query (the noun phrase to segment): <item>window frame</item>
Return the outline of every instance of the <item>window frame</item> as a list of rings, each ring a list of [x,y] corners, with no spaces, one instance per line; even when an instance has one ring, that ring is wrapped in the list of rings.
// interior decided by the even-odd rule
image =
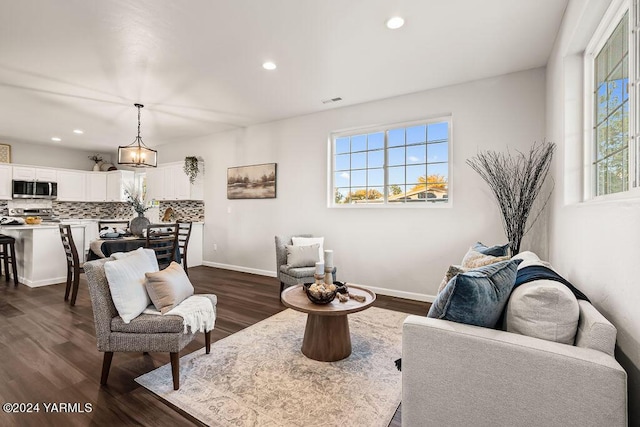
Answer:
[[[453,146],[452,142],[453,136],[453,122],[451,114],[443,114],[422,119],[378,125],[366,126],[333,131],[328,135],[327,176],[327,207],[339,209],[401,209],[414,208],[445,209],[453,207],[452,185],[453,181]],[[426,200],[422,202],[401,202],[391,203],[387,200],[386,189],[389,180],[388,171],[388,131],[399,128],[404,128],[446,122],[448,130],[447,143],[447,168],[448,172],[447,183],[447,202],[430,202]],[[335,203],[334,184],[335,176],[336,142],[338,138],[363,134],[380,133],[384,133],[384,162],[383,166],[385,195],[383,202],[377,203]],[[410,166],[405,161],[405,166]]]
[[[640,12],[640,0],[614,0],[607,10],[586,47],[583,60],[584,80],[584,106],[583,110],[584,124],[584,170],[583,201],[602,202],[633,198],[640,198],[639,176],[640,172],[640,164],[638,144],[640,125],[639,118],[637,113],[640,102],[637,86],[640,81],[640,69],[638,50],[640,46],[640,36],[639,27],[636,23]],[[628,11],[628,63],[629,89],[628,137],[629,167],[628,189],[619,192],[597,195],[597,178],[595,136],[595,100],[594,94],[595,62],[597,56],[608,41]]]

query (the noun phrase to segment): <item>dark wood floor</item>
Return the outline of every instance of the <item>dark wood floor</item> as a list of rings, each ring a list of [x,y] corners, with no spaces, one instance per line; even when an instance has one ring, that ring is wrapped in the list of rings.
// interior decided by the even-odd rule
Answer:
[[[102,358],[96,347],[92,309],[83,274],[76,306],[72,307],[63,301],[64,285],[56,285],[37,288],[5,286],[0,281],[0,403],[40,403],[40,413],[0,414],[0,426],[55,426],[124,425],[164,426],[200,425],[197,421],[182,413],[136,383],[134,378],[169,362],[169,354],[115,353],[107,386],[99,386]],[[285,309],[278,297],[279,282],[273,278],[206,267],[190,268],[190,276],[197,293],[215,293],[218,297],[218,315],[212,338],[214,342],[271,316]],[[379,296],[374,305],[388,309],[424,315],[429,304],[389,297]],[[43,403],[89,403],[92,407],[91,413],[45,413]],[[204,334],[200,334],[181,354],[186,354],[204,346]],[[400,426],[400,409],[390,425]]]

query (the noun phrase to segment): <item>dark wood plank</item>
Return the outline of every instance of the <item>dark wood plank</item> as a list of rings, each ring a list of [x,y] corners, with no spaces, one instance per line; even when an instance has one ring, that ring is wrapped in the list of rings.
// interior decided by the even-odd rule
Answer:
[[[0,286],[0,402],[68,402],[91,403],[92,413],[60,413],[10,414],[0,413],[0,425],[50,426],[125,425],[160,426],[203,425],[174,406],[163,401],[134,381],[136,377],[170,362],[168,353],[114,353],[107,385],[100,386],[103,361],[103,353],[97,352],[92,311],[84,274],[82,274],[76,304],[72,307],[64,301],[65,284],[37,288]],[[211,334],[211,343],[215,342],[286,309],[279,297],[280,282],[273,278],[206,267],[191,267],[188,273],[197,293],[215,293],[218,297],[218,314],[215,328]],[[414,314],[425,315],[430,304],[379,295],[373,306]],[[197,338],[179,353],[185,355],[205,346],[205,334],[198,334]],[[402,421],[399,409],[390,425],[398,427]]]

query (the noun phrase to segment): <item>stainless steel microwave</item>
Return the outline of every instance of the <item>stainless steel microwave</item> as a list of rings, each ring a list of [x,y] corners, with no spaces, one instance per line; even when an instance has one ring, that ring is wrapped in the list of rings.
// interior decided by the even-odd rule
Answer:
[[[55,200],[57,197],[57,182],[37,181],[31,181],[13,180],[13,188],[12,197],[15,199],[48,199]]]

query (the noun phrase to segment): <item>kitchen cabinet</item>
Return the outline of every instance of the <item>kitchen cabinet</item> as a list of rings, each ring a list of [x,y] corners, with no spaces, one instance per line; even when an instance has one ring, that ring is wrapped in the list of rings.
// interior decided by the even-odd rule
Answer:
[[[106,200],[110,202],[123,202],[127,201],[125,193],[125,189],[132,189],[134,184],[134,172],[121,170],[115,170],[117,171],[106,172],[107,177],[106,194]]]
[[[14,166],[12,174],[14,180],[35,181],[40,181],[57,182],[57,171],[54,169],[50,169],[38,168],[22,166]]]
[[[191,184],[188,177],[183,170],[183,162],[177,162],[158,166],[155,170],[148,169],[146,178],[148,199],[161,201],[178,200],[203,200],[204,192],[204,181],[201,172],[194,183],[195,184]],[[202,162],[200,162],[200,170],[204,167]]]
[[[0,165],[0,200],[12,200],[12,167],[7,165]]]
[[[57,198],[58,201],[86,201],[86,173],[81,171],[59,170],[57,173],[58,193]]]
[[[85,200],[88,202],[105,202],[107,198],[107,173],[103,172],[87,172],[86,175],[86,193]]]

